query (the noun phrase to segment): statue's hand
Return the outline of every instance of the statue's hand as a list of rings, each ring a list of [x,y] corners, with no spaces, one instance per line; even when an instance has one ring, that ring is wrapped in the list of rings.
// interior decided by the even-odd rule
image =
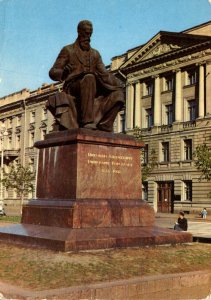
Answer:
[[[73,68],[72,68],[71,64],[67,64],[64,68],[62,76],[62,78],[64,81],[71,72]]]

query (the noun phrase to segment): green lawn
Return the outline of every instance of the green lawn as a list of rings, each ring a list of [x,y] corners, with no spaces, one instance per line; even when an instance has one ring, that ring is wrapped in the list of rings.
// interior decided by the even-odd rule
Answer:
[[[1,221],[4,222],[11,222],[20,223],[21,221],[21,216],[0,216],[0,223]]]
[[[38,290],[65,287],[82,285],[82,284],[131,278],[139,276],[143,276],[163,274],[193,271],[211,269],[211,245],[198,243],[170,246],[163,246],[134,248],[93,251],[74,253],[65,253],[7,245],[3,241],[0,245],[1,249],[0,254],[0,280],[11,284],[33,289]]]

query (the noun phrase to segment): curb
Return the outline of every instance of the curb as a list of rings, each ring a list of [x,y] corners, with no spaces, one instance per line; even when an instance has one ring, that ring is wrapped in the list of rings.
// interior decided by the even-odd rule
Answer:
[[[197,287],[201,290],[202,286],[210,283],[211,275],[210,271],[197,271],[193,272],[179,273],[174,274],[160,275],[141,277],[116,281],[99,283],[66,288],[38,291],[34,291],[14,286],[0,282],[0,291],[3,295],[11,300],[40,300],[54,299],[89,300],[118,300],[130,300],[146,298],[147,300],[147,295],[162,292],[170,292],[177,291],[183,288],[192,288]],[[204,289],[204,293],[210,293]]]

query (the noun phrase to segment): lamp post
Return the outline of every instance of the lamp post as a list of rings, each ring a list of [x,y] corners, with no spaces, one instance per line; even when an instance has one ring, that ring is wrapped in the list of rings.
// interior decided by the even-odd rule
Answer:
[[[3,186],[2,182],[3,178],[3,170],[4,154],[4,136],[8,135],[7,134],[7,131],[5,125],[2,125],[0,128],[0,132],[1,148],[1,165],[0,180],[1,178],[0,187],[0,202],[1,200],[3,205],[4,196],[3,198]]]

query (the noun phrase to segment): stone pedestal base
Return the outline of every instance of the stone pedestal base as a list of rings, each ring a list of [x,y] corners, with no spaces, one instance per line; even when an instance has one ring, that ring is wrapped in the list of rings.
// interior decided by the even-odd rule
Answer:
[[[72,229],[47,226],[43,226],[27,224],[14,225],[0,228],[0,239],[10,243],[20,244],[33,247],[45,248],[60,251],[74,251],[85,250],[102,249],[128,247],[149,245],[172,244],[183,243],[192,241],[192,237],[191,234],[184,232],[178,232],[168,229],[161,228],[153,226],[139,227],[136,226],[132,227],[103,227]]]
[[[119,227],[146,226],[152,226],[154,223],[154,210],[144,201],[131,199],[130,201],[126,200],[112,199],[113,200],[99,199],[82,199],[84,200],[68,201],[49,201],[39,200],[31,201],[29,205],[24,206],[23,211],[22,223],[27,224],[67,228],[103,228]]]
[[[39,158],[37,188],[37,199],[32,201],[23,207],[22,224],[8,227],[0,228],[0,240],[27,245],[48,248],[55,250],[68,251],[98,249],[159,244],[188,242],[192,240],[191,234],[155,227],[154,224],[155,219],[154,210],[146,202],[141,200],[141,182],[140,149],[144,145],[128,136],[77,129],[47,135],[45,140],[35,144],[39,151]]]

